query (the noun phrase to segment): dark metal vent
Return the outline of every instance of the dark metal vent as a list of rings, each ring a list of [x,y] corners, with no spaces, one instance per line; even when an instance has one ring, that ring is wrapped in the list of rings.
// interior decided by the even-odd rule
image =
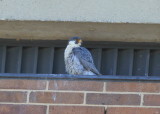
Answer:
[[[147,43],[121,43],[101,42],[86,42],[84,45],[90,50],[94,58],[95,64],[102,74],[107,75],[111,75],[136,76],[160,76],[160,49],[159,44]],[[0,73],[23,73],[46,74],[65,74],[64,61],[64,51],[67,41],[18,41],[2,40],[0,43]]]

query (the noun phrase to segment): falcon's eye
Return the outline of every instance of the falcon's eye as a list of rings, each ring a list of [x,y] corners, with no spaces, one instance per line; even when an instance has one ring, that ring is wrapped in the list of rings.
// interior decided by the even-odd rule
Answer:
[[[78,39],[77,40],[76,38],[75,43],[78,44]]]

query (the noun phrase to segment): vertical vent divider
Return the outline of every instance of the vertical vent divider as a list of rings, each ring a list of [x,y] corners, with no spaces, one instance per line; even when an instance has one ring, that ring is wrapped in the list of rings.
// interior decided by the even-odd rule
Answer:
[[[34,64],[33,62],[34,68],[33,66],[34,70],[33,68],[33,73],[35,73],[36,75],[37,71],[37,67],[38,55],[38,47],[35,47],[35,51],[34,60]]]
[[[1,73],[5,73],[5,69],[6,57],[6,46],[3,46],[3,54],[2,52],[3,56],[2,54],[2,60]]]
[[[102,48],[98,48],[98,66],[97,67],[100,72],[101,67],[101,63],[102,55]]]
[[[150,51],[151,50],[147,49],[147,56],[146,63],[145,72],[145,76],[148,76],[149,74],[149,68],[150,56]]]
[[[114,54],[115,52],[114,57],[114,64],[113,62],[114,66],[113,71],[113,75],[116,75],[117,69],[117,65],[118,53],[118,48],[116,48]]]
[[[49,68],[49,73],[52,74],[53,72],[53,66],[54,62],[53,64],[54,60],[54,52],[55,50],[54,49],[56,48],[52,47],[51,48],[51,57],[50,61],[51,59],[49,66],[50,70]]]
[[[18,58],[19,62],[18,60],[18,65],[17,72],[20,73],[21,73],[21,69],[22,57],[22,48],[24,47],[20,46],[19,48],[19,52],[18,55],[19,53]]]
[[[130,61],[129,72],[129,76],[132,76],[133,68],[134,56],[134,49],[130,49]]]

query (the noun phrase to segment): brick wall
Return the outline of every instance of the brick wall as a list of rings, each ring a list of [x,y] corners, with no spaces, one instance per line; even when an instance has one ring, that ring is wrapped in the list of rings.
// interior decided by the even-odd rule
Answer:
[[[0,114],[160,114],[160,83],[156,82],[136,82],[114,81],[78,81],[56,80],[37,80],[15,79],[0,79]]]

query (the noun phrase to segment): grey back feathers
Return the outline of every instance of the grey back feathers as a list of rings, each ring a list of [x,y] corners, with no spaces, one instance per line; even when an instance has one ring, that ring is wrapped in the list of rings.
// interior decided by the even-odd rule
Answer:
[[[73,48],[73,50],[72,50],[74,54],[79,60],[80,62],[87,71],[92,71],[94,74],[99,75],[100,75],[99,71],[97,70],[94,64],[91,53],[85,48],[83,47],[76,47],[78,48]]]

